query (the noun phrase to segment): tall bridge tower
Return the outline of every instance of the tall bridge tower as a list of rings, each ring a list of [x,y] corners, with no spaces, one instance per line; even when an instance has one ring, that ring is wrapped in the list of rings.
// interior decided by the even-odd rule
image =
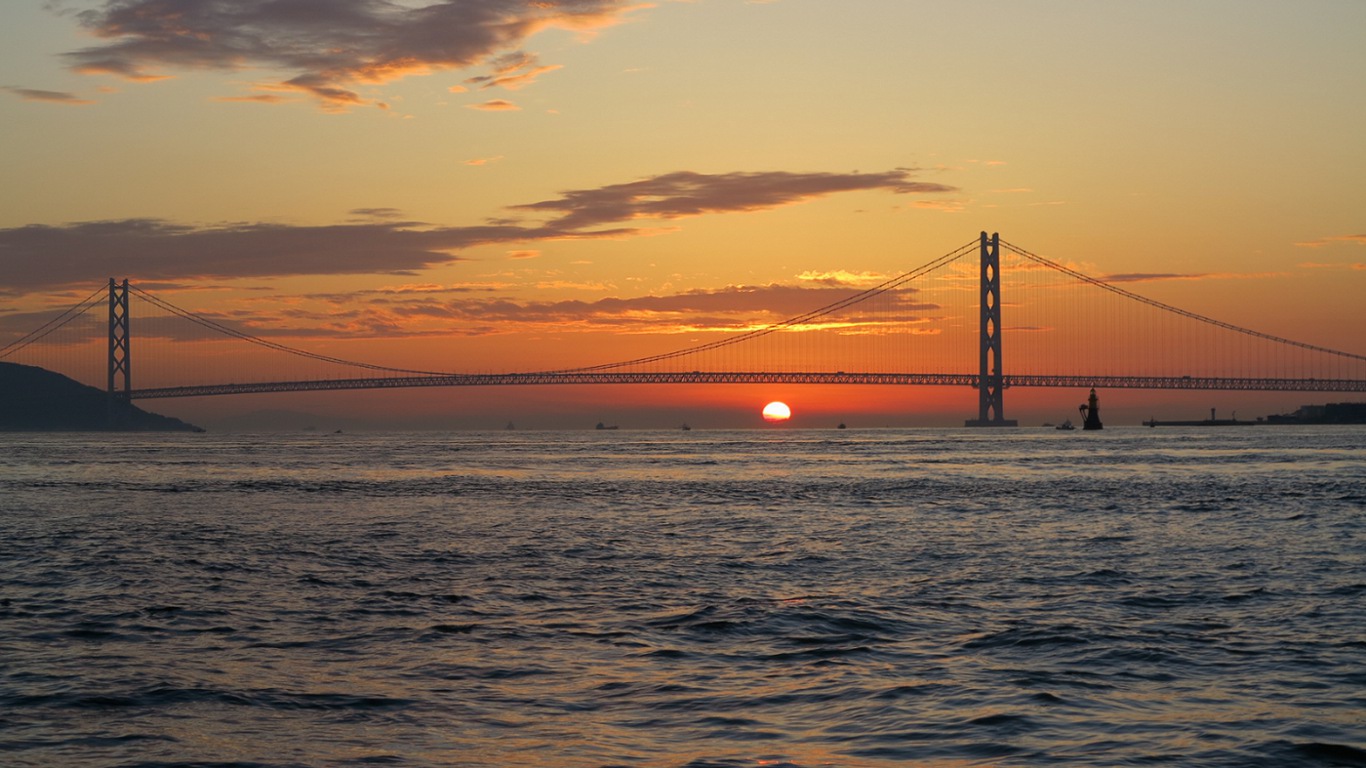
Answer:
[[[997,232],[989,236],[984,230],[980,236],[980,311],[978,388],[979,392],[979,418],[965,421],[967,427],[1018,427],[1017,421],[1004,419],[1000,287],[999,238]]]
[[[120,284],[110,277],[109,286],[107,386],[109,427],[125,427],[131,420],[130,346],[129,313],[129,284],[127,278]]]

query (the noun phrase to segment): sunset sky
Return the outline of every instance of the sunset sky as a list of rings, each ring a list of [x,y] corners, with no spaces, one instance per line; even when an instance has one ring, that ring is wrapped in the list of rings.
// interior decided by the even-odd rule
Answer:
[[[677,348],[799,313],[913,268],[989,232],[1126,289],[1240,326],[1366,355],[1366,3],[1355,0],[924,2],[908,0],[7,0],[0,12],[0,334],[24,333],[112,277],[133,279],[173,302],[289,344],[345,357],[427,370],[531,370],[600,363]],[[571,426],[603,420],[637,426],[757,424],[763,403],[784,398],[802,415],[867,424],[957,423],[976,414],[973,390],[636,387],[393,392],[142,403],[150,409],[201,421],[262,408],[373,416],[397,424]],[[1117,413],[1197,418],[1216,404],[1252,416],[1345,396],[1127,393],[1106,395]],[[1020,418],[1074,416],[1077,392],[1021,393]]]

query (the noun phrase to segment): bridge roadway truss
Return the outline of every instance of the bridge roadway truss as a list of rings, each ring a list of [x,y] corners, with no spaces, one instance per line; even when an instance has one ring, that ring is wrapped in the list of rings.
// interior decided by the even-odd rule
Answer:
[[[536,385],[745,384],[912,385],[981,387],[979,374],[816,372],[697,372],[660,373],[632,372],[549,372],[353,378],[305,381],[223,384],[137,389],[128,392],[132,400],[263,393],[430,387]],[[1254,391],[1366,392],[1366,381],[1347,379],[1240,378],[1185,376],[1094,376],[1004,375],[1001,379],[1003,388],[1026,387]]]

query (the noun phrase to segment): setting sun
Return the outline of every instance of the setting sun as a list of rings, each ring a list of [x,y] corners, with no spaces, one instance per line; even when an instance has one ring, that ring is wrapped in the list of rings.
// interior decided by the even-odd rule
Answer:
[[[774,401],[765,405],[762,411],[762,415],[765,421],[772,422],[781,422],[790,419],[792,414],[788,405],[779,401]]]

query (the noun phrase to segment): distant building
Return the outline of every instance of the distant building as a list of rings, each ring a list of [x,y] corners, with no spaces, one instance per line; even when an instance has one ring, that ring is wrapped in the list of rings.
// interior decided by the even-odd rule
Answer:
[[[1323,405],[1304,405],[1291,414],[1272,415],[1267,417],[1267,422],[1274,424],[1366,424],[1366,403],[1331,403]]]

